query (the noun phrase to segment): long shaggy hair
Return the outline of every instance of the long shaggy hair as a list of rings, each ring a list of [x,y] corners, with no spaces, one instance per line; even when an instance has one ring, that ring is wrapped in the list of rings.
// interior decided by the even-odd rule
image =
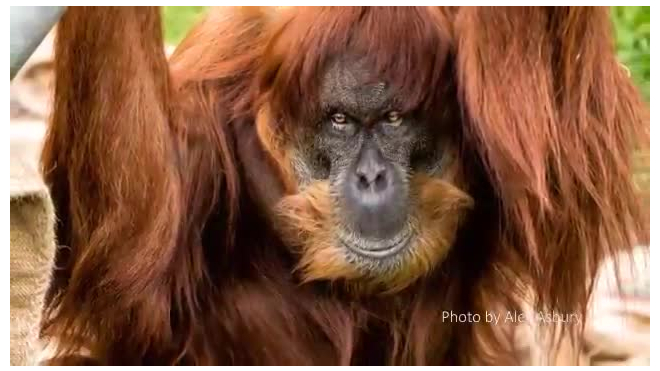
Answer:
[[[531,362],[516,346],[517,326],[485,323],[484,312],[540,312],[585,315],[599,263],[648,239],[648,220],[632,182],[631,159],[634,151],[648,145],[648,111],[614,54],[607,9],[590,7],[442,8],[231,8],[211,13],[185,39],[168,62],[164,56],[159,13],[155,8],[93,8],[70,8],[59,23],[56,50],[56,84],[53,116],[42,158],[44,175],[56,204],[59,249],[43,325],[43,338],[56,343],[57,353],[48,363],[157,364],[510,364]],[[440,102],[457,115],[456,140],[459,179],[417,179],[413,184],[422,201],[418,210],[427,239],[408,274],[386,279],[395,283],[395,294],[357,296],[317,278],[351,278],[351,265],[338,261],[326,237],[333,223],[323,182],[298,191],[290,180],[285,148],[292,125],[299,125],[318,101],[318,75],[332,58],[351,51],[362,53],[406,98],[402,105],[432,110]],[[277,204],[282,218],[296,223],[275,227],[264,215],[245,177],[247,167],[282,180],[266,186],[274,193],[288,195]],[[536,329],[550,334],[549,349],[562,337],[579,341],[580,323],[553,323]],[[447,320],[445,313],[482,314],[480,323]],[[306,250],[294,251],[287,240],[308,241]]]

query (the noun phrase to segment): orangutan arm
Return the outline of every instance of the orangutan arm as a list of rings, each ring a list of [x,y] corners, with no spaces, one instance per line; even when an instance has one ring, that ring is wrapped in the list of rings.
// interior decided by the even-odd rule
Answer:
[[[66,355],[88,347],[93,357],[103,359],[109,354],[120,354],[130,364],[143,349],[116,349],[106,339],[116,339],[116,344],[132,343],[131,339],[143,333],[157,334],[148,339],[155,344],[166,338],[169,325],[169,305],[168,268],[174,249],[180,212],[179,181],[175,145],[172,133],[169,104],[169,71],[164,53],[159,8],[153,7],[69,7],[58,25],[55,53],[56,75],[53,113],[42,156],[43,175],[53,198],[58,221],[57,230],[58,245],[67,247],[58,249],[56,266],[67,268],[55,270],[47,300],[43,335],[57,339],[59,354]],[[144,311],[151,313],[140,321],[132,321],[131,316]]]

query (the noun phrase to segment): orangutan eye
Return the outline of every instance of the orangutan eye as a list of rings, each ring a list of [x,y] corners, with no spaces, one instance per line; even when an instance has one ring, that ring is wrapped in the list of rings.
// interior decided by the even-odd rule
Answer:
[[[403,120],[401,114],[397,111],[391,111],[389,112],[388,112],[386,117],[387,119],[387,124],[390,126],[396,127],[400,126]]]
[[[345,130],[349,124],[346,115],[342,113],[336,113],[331,116],[332,125],[334,129],[339,130]]]

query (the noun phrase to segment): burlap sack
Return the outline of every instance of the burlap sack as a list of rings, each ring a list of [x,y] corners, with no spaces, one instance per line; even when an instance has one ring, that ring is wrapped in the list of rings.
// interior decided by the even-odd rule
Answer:
[[[38,141],[17,139],[12,135],[10,154],[10,330],[10,365],[34,365],[41,347],[38,341],[38,328],[44,296],[50,276],[55,251],[54,218],[53,208],[47,189],[42,181],[37,168]]]

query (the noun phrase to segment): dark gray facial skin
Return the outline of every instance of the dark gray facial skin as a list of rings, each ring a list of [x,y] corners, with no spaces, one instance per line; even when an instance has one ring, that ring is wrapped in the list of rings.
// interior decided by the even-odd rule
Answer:
[[[389,91],[386,82],[375,82],[364,62],[339,62],[333,63],[322,78],[319,113],[316,125],[309,125],[300,136],[293,165],[301,187],[315,180],[329,180],[332,194],[335,201],[335,212],[341,224],[338,228],[337,239],[345,247],[350,258],[371,265],[380,265],[384,261],[396,261],[399,256],[408,249],[412,236],[410,213],[413,201],[410,194],[409,181],[414,171],[433,172],[439,162],[441,151],[431,129],[433,123],[424,120],[409,112],[402,112],[398,109],[396,92]]]

